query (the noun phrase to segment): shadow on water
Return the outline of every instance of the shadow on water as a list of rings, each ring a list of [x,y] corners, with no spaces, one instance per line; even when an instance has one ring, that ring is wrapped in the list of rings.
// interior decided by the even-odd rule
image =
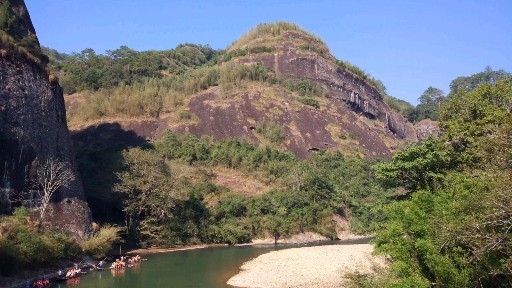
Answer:
[[[140,287],[205,287],[220,288],[231,287],[226,284],[228,279],[238,273],[240,266],[245,262],[267,252],[290,248],[343,244],[361,244],[368,243],[371,239],[320,242],[300,245],[289,244],[269,245],[220,247],[165,253],[146,256],[149,260],[134,267],[118,271],[95,271],[82,277],[78,283],[67,283],[68,286],[87,287],[125,287],[129,288]],[[66,287],[65,283],[56,287]]]

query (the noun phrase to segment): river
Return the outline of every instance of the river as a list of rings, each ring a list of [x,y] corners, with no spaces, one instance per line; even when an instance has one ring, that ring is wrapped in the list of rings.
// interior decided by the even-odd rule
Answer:
[[[232,287],[226,284],[228,279],[238,273],[240,267],[244,262],[267,252],[286,248],[322,245],[368,243],[367,239],[362,240],[335,241],[303,245],[281,245],[229,247],[219,247],[180,251],[143,256],[149,260],[130,268],[126,268],[119,271],[110,270],[102,271],[92,271],[78,279],[57,285],[60,288],[71,286],[104,288],[119,287],[127,288],[144,287],[202,287],[221,288]]]

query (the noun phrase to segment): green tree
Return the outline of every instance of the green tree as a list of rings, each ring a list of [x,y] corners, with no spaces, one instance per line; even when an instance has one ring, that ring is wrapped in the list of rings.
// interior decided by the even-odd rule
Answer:
[[[426,119],[430,119],[436,121],[439,119],[439,114],[441,107],[441,105],[445,98],[444,92],[438,88],[428,87],[424,92],[418,99],[420,103],[416,107],[416,108],[409,112],[408,119],[413,122],[417,122]]]
[[[386,183],[402,186],[413,192],[406,200],[393,203],[386,210],[387,219],[377,234],[376,243],[378,250],[392,257],[391,272],[398,278],[393,287],[412,285],[416,287],[440,286],[447,287],[509,287],[512,283],[512,252],[510,227],[512,211],[511,150],[510,137],[512,129],[511,105],[512,101],[512,86],[510,80],[501,80],[492,84],[484,83],[470,90],[464,89],[449,97],[443,106],[440,121],[443,133],[437,144],[431,139],[396,154],[392,161],[378,166],[378,177]]]
[[[450,85],[450,90],[449,97],[456,94],[462,90],[466,90],[470,91],[474,89],[483,84],[492,84],[496,83],[500,80],[506,79],[511,77],[511,74],[503,70],[492,70],[492,67],[487,66],[484,71],[470,76],[463,77],[459,77],[453,80]]]
[[[125,194],[124,207],[127,218],[127,223],[129,231],[135,235],[143,245],[158,244],[169,244],[176,240],[173,231],[164,228],[172,221],[177,201],[183,197],[174,186],[174,176],[170,168],[158,154],[152,151],[144,150],[138,148],[134,148],[123,153],[124,163],[126,166],[126,170],[118,173],[119,183],[114,187],[115,191]]]
[[[458,167],[460,160],[454,150],[450,148],[444,148],[441,141],[433,138],[428,138],[418,144],[413,144],[409,146],[404,150],[396,153],[391,161],[379,164],[376,167],[377,179],[383,183],[386,187],[403,187],[410,191],[414,191],[420,189],[428,189],[433,190],[441,185],[445,174],[450,171]]]

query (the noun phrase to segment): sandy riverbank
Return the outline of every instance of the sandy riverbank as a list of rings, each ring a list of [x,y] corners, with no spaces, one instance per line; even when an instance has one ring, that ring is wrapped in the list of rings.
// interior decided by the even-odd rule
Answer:
[[[266,287],[270,288],[293,287],[345,287],[343,274],[350,272],[371,273],[374,265],[385,266],[385,261],[383,257],[372,256],[373,246],[369,244],[355,244],[351,245],[333,245],[297,248],[288,249],[266,253],[243,264],[240,273],[228,280],[228,284],[237,287]]]

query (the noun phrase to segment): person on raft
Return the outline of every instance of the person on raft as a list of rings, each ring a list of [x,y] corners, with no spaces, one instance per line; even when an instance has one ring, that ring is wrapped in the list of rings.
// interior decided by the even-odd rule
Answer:
[[[81,269],[73,269],[73,268],[69,270],[66,274],[66,278],[73,278],[77,276],[77,275],[81,273]]]

